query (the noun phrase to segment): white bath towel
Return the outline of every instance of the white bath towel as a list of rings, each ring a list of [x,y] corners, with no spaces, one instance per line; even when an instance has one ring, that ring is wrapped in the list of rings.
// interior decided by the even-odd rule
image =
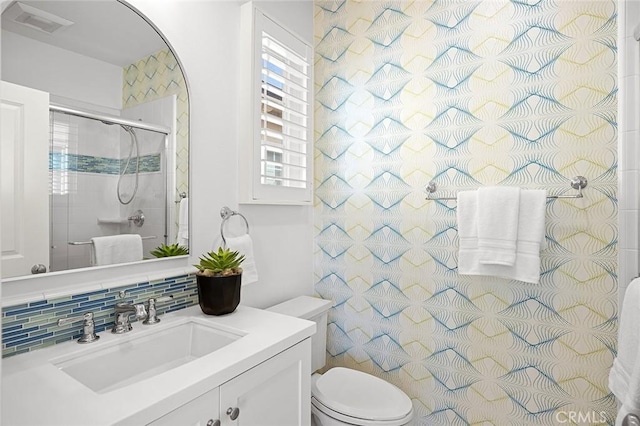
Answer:
[[[513,266],[481,263],[482,250],[478,247],[478,221],[477,217],[478,205],[477,195],[474,197],[474,191],[463,191],[458,194],[457,212],[459,241],[458,274],[467,275],[481,275],[494,276],[531,283],[538,283],[540,278],[540,251],[545,243],[544,233],[546,212],[546,190],[525,190],[520,193],[520,204],[518,222],[518,233],[519,237],[516,243],[516,260]]]
[[[640,311],[640,278],[636,278],[628,285],[624,298],[621,311],[618,334],[618,351],[609,375],[609,387],[621,404],[616,421],[616,425],[621,425],[624,418],[629,412],[640,416]]]
[[[547,190],[523,190],[520,194],[520,209],[518,219],[518,229],[517,252],[537,253],[538,256],[540,249],[546,248],[545,230],[546,216]]]
[[[137,234],[123,234],[113,236],[95,237],[91,238],[93,246],[93,257],[94,265],[105,265],[128,262],[139,261],[143,259],[143,248],[141,236]]]
[[[179,206],[178,227],[177,238],[176,242],[181,246],[188,247],[189,243],[189,223],[188,198],[186,197],[181,199]]]
[[[253,283],[258,281],[258,275],[253,252],[253,243],[250,235],[246,234],[238,237],[227,237],[226,239],[227,247],[234,251],[238,251],[246,257],[241,266],[243,270],[242,277],[242,285]]]
[[[478,246],[478,202],[477,191],[462,191],[457,194],[457,207],[456,211],[458,227],[458,234],[460,246],[460,251],[477,250]],[[471,270],[471,265],[465,264],[459,266],[459,273],[467,273],[460,271],[461,268],[466,271]]]
[[[516,243],[518,236],[518,219],[520,204],[520,188],[516,187],[483,187],[478,189],[478,238],[479,260],[482,264],[511,266],[515,264],[516,258]]]

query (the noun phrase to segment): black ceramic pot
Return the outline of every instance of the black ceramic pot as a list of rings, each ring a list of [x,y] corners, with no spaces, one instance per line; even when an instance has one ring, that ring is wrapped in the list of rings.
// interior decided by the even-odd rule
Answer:
[[[222,315],[230,313],[236,309],[240,302],[241,280],[242,274],[237,274],[239,275],[211,277],[196,275],[198,292],[199,304],[203,312],[208,315]]]

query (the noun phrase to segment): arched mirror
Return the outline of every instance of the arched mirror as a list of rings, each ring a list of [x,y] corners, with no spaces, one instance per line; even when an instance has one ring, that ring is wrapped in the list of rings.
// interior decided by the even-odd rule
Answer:
[[[154,28],[124,1],[108,0],[76,1],[20,1],[2,3],[1,75],[3,83],[3,127],[2,140],[2,279],[42,272],[53,272],[118,263],[126,263],[179,253],[158,252],[158,246],[177,244],[188,248],[188,196],[189,105],[185,77],[172,50]],[[29,108],[18,106],[22,102],[6,98],[14,93],[46,99],[45,131],[29,143],[20,139],[30,136],[18,130]]]

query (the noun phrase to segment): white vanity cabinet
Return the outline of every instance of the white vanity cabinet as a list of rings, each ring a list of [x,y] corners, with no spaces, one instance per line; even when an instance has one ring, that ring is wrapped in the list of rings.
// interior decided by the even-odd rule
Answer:
[[[198,305],[163,315],[161,323],[151,326],[137,325],[124,336],[103,332],[97,342],[84,346],[72,341],[2,360],[0,423],[13,426],[53,425],[68,426],[217,426],[257,426],[310,426],[311,336],[316,332],[314,322],[240,305],[232,315],[209,316],[202,313]],[[97,377],[109,383],[108,387],[95,387]]]
[[[174,426],[178,425],[185,426],[220,426],[214,422],[219,421],[220,416],[219,403],[219,388],[215,388],[184,405],[172,411],[149,424],[153,426]]]
[[[177,425],[192,426],[310,426],[310,339],[306,339],[301,342],[252,368],[150,423],[153,426],[173,426]]]

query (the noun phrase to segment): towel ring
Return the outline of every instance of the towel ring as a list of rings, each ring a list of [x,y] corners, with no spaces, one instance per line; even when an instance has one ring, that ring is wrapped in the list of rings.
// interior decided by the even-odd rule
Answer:
[[[224,225],[228,219],[229,219],[233,216],[237,216],[241,217],[244,221],[246,228],[246,233],[249,234],[249,224],[245,216],[238,212],[231,210],[229,207],[225,206],[220,210],[220,214],[222,221],[220,227],[220,233],[223,243],[223,247],[227,248],[226,247],[226,240],[224,234]]]

